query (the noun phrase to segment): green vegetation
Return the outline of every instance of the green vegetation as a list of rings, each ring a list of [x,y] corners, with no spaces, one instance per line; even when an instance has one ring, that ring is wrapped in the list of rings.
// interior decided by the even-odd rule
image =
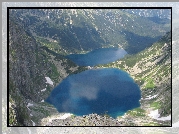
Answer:
[[[59,82],[59,78],[60,74],[57,70],[57,67],[52,63],[50,63],[51,68],[51,72],[50,70],[47,74],[55,83],[58,83]]]
[[[16,103],[14,101],[11,96],[10,94],[9,99],[9,105],[10,103],[9,112],[9,124],[10,126],[17,125],[17,122],[15,110],[10,106]]]
[[[154,88],[155,86],[152,78],[149,78],[147,83],[145,87],[146,88]]]
[[[24,103],[25,98],[23,98],[23,96],[19,91],[19,89],[16,89],[12,81],[10,79],[9,84],[9,91],[10,95],[9,100],[9,125],[16,126],[22,126],[27,125],[26,122],[27,124],[30,120],[30,119],[29,115],[28,110],[25,105],[25,101]],[[16,91],[16,92],[13,91],[17,90]]]
[[[57,41],[50,41],[47,39],[40,37],[36,37],[36,41],[42,45],[43,46],[45,46],[49,49],[59,54],[66,55],[66,52],[62,49]]]
[[[151,107],[155,110],[156,109],[160,109],[161,105],[160,106],[160,102],[153,102],[150,104],[150,108]]]
[[[135,117],[144,116],[142,117],[146,116],[146,113],[144,109],[138,108],[134,108],[136,109],[130,110],[125,114],[129,114],[131,116]]]

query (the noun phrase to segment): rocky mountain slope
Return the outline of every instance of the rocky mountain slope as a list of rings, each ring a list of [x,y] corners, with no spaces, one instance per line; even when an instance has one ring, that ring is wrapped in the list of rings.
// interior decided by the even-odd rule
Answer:
[[[57,85],[59,81],[60,81],[64,78],[70,73],[83,69],[83,67],[79,67],[72,62],[59,56],[54,53],[50,53],[50,50],[41,48],[34,38],[31,36],[23,29],[21,27],[16,20],[16,18],[10,17],[9,22],[9,80],[9,102],[10,110],[9,108],[10,117],[9,121],[10,125],[32,125],[32,120],[31,122],[32,117],[28,115],[30,115],[31,111],[28,107],[28,102],[38,103],[45,99],[48,95],[53,87]],[[47,76],[53,79],[54,84],[50,85],[51,84],[45,84]],[[45,92],[41,91],[42,89],[46,89]]]
[[[93,49],[104,47],[114,46],[118,47],[119,46],[125,49],[129,53],[133,54],[139,52],[147,47],[151,46],[152,43],[156,41],[168,31],[170,31],[170,14],[163,13],[167,16],[157,19],[156,21],[156,16],[152,17],[153,15],[150,10],[146,11],[145,9],[145,14],[151,14],[151,16],[141,16],[137,14],[131,13],[118,9],[56,9],[21,9],[12,10],[11,12],[16,16],[21,26],[28,30],[34,37],[39,38],[44,38],[55,44],[57,44],[54,49],[59,52],[64,50],[66,53],[80,53],[84,51],[90,51]],[[158,13],[164,10],[158,10],[154,10]],[[144,11],[137,12],[140,13]]]
[[[18,126],[30,126],[34,125],[39,126],[44,125],[48,126],[53,125],[99,125],[99,123],[103,125],[170,125],[170,121],[162,121],[151,118],[148,114],[153,110],[159,110],[161,117],[170,115],[170,99],[171,95],[170,70],[171,66],[170,59],[171,44],[170,43],[171,37],[169,33],[156,43],[152,45],[152,43],[156,41],[170,29],[170,25],[167,20],[162,25],[129,13],[118,10],[104,12],[100,10],[24,10],[10,10],[9,23],[9,115],[9,125]],[[120,68],[128,72],[140,86],[142,91],[141,107],[130,111],[123,117],[120,117],[116,120],[111,118],[106,115],[99,115],[93,114],[82,117],[71,115],[66,119],[61,118],[67,113],[58,113],[54,107],[44,102],[47,97],[53,88],[62,80],[69,75],[73,73],[77,73],[88,69],[85,67],[80,67],[63,56],[72,53],[85,53],[95,48],[108,47],[113,46],[124,47],[127,52],[134,55],[125,57],[124,59],[110,64],[98,66],[99,67],[115,67]],[[138,47],[142,45],[144,47]]]

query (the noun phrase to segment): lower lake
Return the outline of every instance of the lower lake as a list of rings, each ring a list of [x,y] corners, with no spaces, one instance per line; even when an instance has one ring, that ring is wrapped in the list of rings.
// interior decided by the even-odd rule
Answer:
[[[108,68],[104,69],[93,69],[84,71],[80,73],[71,75],[62,81],[58,86],[54,88],[49,96],[45,101],[55,106],[59,112],[72,113],[80,116],[89,114],[93,113],[102,114],[106,113],[112,117],[115,118],[118,116],[124,115],[128,110],[135,108],[140,107],[140,103],[139,101],[141,97],[141,92],[138,85],[134,81],[129,74],[121,70],[114,68]]]
[[[97,49],[85,54],[75,54],[67,55],[66,57],[71,60],[75,62],[77,65],[82,66],[94,66],[100,64],[106,64],[112,62],[113,62],[124,57],[127,53],[124,49],[116,48],[99,48],[101,49]]]

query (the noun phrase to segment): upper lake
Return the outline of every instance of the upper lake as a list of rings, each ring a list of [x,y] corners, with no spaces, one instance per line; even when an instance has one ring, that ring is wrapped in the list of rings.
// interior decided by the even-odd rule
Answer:
[[[124,49],[116,48],[99,48],[101,49],[97,49],[85,54],[75,54],[67,55],[66,57],[68,58],[77,64],[77,65],[82,66],[94,66],[100,64],[106,64],[112,62],[113,62],[124,57],[127,53]]]
[[[97,69],[87,70],[77,74],[70,75],[65,79],[56,87],[52,91],[48,98],[45,101],[55,106],[59,112],[63,112],[72,113],[76,115],[85,115],[93,113],[102,114],[106,113],[112,117],[115,118],[122,115],[127,112],[127,111],[140,106],[140,102],[139,101],[141,97],[141,92],[138,85],[134,81],[127,72],[114,68],[106,68],[104,69]]]

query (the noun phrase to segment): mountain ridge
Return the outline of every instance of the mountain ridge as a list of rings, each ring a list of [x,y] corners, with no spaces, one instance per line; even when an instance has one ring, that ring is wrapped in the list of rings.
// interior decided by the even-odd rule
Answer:
[[[164,25],[158,24],[151,21],[136,15],[127,13],[120,10],[111,10],[105,9],[107,10],[79,9],[81,10],[75,9],[67,10],[63,9],[59,10],[58,9],[54,10],[38,10],[34,9],[32,10],[28,10],[17,10],[16,13],[12,12],[13,15],[18,16],[19,23],[24,27],[29,29],[34,32],[39,36],[47,38],[47,37],[58,42],[62,48],[70,51],[71,52],[77,53],[83,50],[90,51],[95,48],[104,47],[111,45],[116,46],[122,45],[122,47],[131,53],[135,53],[141,51],[139,47],[135,47],[131,49],[129,48],[135,44],[138,44],[138,46],[143,46],[145,47],[143,42],[145,41],[146,46],[150,46],[153,42],[157,41],[160,37],[164,35],[165,31],[170,30],[170,26],[164,27]],[[149,39],[147,40],[139,41],[141,35]],[[125,37],[129,37],[126,40]],[[132,40],[129,43],[128,40]],[[103,12],[106,11],[107,13]],[[126,31],[127,33],[123,32]]]

